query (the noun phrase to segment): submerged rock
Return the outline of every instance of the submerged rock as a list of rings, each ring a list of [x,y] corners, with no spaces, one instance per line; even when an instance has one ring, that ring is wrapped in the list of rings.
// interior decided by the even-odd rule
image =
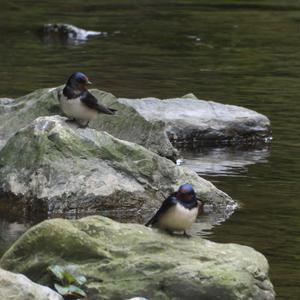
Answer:
[[[85,42],[89,37],[94,36],[105,36],[108,34],[105,32],[91,31],[80,28],[70,24],[57,23],[51,24],[44,24],[38,31],[39,35],[44,42],[49,43],[60,42],[69,44],[73,44]]]
[[[28,207],[30,212],[47,213],[51,215],[64,214],[89,214],[98,212],[115,217],[119,215],[124,216],[126,212],[135,219],[146,211],[158,207],[165,196],[177,189],[180,184],[188,182],[193,185],[199,197],[216,208],[225,207],[234,203],[230,197],[216,188],[213,184],[200,177],[193,171],[177,166],[173,162],[154,153],[136,144],[115,138],[107,133],[88,128],[83,129],[59,116],[37,118],[33,123],[17,132],[7,143],[0,153],[0,192],[7,194],[6,201],[18,199]]]
[[[196,99],[194,95],[190,94],[182,98],[161,100],[153,98],[139,99],[118,99],[110,93],[95,89],[91,91],[101,102],[118,110],[118,115],[113,117],[100,114],[89,126],[100,130],[104,130],[118,138],[139,144],[161,155],[175,160],[178,154],[178,149],[185,148],[196,148],[207,145],[218,145],[252,143],[265,140],[270,134],[270,122],[265,116],[245,108]],[[4,113],[0,114],[0,148],[11,135],[40,116],[61,114],[58,104],[57,93],[59,88],[37,90],[30,94],[17,99],[11,103],[3,100],[2,107],[0,102],[0,108]]]
[[[11,300],[63,300],[63,298],[56,292],[49,288],[35,283],[30,280],[25,276],[21,274],[16,274],[0,269],[0,299]]]
[[[200,299],[224,299],[228,300],[251,299],[270,300],[274,299],[274,292],[273,287],[268,277],[268,263],[265,257],[251,248],[234,244],[219,244],[196,237],[189,239],[171,236],[136,224],[121,224],[100,216],[93,216],[74,221],[59,219],[48,220],[28,230],[3,256],[0,262],[1,267],[16,272],[21,272],[32,280],[42,284],[50,284],[46,269],[49,265],[56,263],[67,266],[88,279],[85,288],[89,300],[112,299],[127,299],[138,295],[152,300],[171,299],[189,300]]]

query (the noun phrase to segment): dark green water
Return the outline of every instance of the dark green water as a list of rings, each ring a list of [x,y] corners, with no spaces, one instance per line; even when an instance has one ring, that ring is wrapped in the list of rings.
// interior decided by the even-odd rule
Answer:
[[[241,203],[241,208],[227,221],[210,232],[210,239],[221,242],[234,242],[251,246],[267,256],[271,267],[271,278],[277,293],[277,299],[300,299],[300,220],[300,190],[299,186],[300,172],[300,106],[299,101],[300,81],[300,0],[282,1],[271,0],[249,1],[238,0],[224,1],[201,0],[187,1],[102,1],[98,0],[74,1],[0,1],[0,97],[12,97],[22,95],[38,88],[61,85],[68,75],[75,70],[86,71],[97,87],[111,92],[120,97],[132,97],[155,96],[163,98],[183,95],[191,91],[201,98],[248,107],[267,115],[272,121],[274,140],[270,149],[239,151],[227,150],[201,151],[197,154],[188,154],[194,168]],[[107,36],[94,38],[78,45],[46,44],[36,35],[37,26],[48,22],[67,22],[86,29],[107,32]],[[22,225],[1,221],[1,238],[6,244],[17,236],[22,230]]]

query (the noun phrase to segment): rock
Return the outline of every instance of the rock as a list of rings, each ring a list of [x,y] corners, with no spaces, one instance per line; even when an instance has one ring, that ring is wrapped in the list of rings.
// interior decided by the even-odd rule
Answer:
[[[178,98],[162,100],[154,98],[136,99],[118,99],[117,101],[131,110],[120,108],[118,118],[97,119],[95,127],[106,131],[119,138],[135,142],[144,146],[161,155],[172,158],[176,156],[176,151],[174,147],[178,149],[187,148],[197,148],[204,146],[252,144],[260,141],[264,142],[270,135],[271,131],[270,126],[270,122],[267,117],[248,109],[241,107],[196,99],[192,93],[182,98]]]
[[[115,99],[107,97],[104,101],[105,104],[112,105],[118,109],[118,118],[111,118],[107,116],[100,117],[92,122],[91,126],[100,130],[104,130],[119,138],[137,143],[161,155],[175,160],[178,155],[178,149],[188,148],[192,149],[204,146],[210,146],[252,144],[259,142],[265,143],[270,141],[269,138],[271,133],[270,122],[267,117],[246,108],[230,105],[226,105],[210,101],[198,100],[194,94],[188,94],[180,98],[161,100],[155,98],[135,99]],[[99,98],[102,96],[96,90],[93,90],[94,95]]]
[[[61,88],[39,89],[29,94],[16,99],[0,98],[0,149],[4,146],[8,139],[20,129],[28,125],[37,118],[41,116],[45,116],[61,114],[61,112],[57,96],[58,95],[58,91]],[[116,99],[112,94],[102,91],[97,90],[97,96],[105,102],[114,101]]]
[[[216,299],[233,300],[246,299],[269,300],[274,299],[274,292],[273,287],[268,277],[268,263],[265,257],[251,248],[235,244],[219,244],[197,237],[187,239],[180,236],[172,236],[144,226],[135,224],[121,224],[104,217],[92,216],[77,220],[56,219],[45,221],[27,231],[3,256],[0,262],[0,266],[9,270],[22,273],[40,284],[47,284],[51,283],[45,269],[54,262],[71,268],[79,274],[86,276],[87,282],[85,289],[89,300],[113,299],[127,299],[138,295],[152,300],[171,299],[189,300],[200,299]]]
[[[148,299],[141,297],[133,297],[135,298],[127,299],[128,300],[148,300]]]
[[[70,44],[76,44],[84,42],[90,37],[95,36],[107,36],[107,32],[90,31],[82,29],[70,24],[57,23],[51,24],[44,24],[40,29],[39,27],[38,33],[43,42],[48,43],[53,43],[58,42]]]
[[[124,217],[126,212],[135,220],[146,212],[158,207],[165,196],[177,189],[180,184],[188,182],[193,185],[199,197],[216,208],[225,207],[234,203],[230,197],[216,188],[213,184],[198,176],[195,172],[180,166],[136,144],[115,138],[107,133],[88,128],[83,129],[59,116],[39,117],[28,126],[16,133],[7,143],[0,153],[0,193],[6,193],[5,200],[11,199],[15,208],[17,204],[12,199],[18,199],[27,206],[30,213],[48,213],[52,216],[59,214],[86,214],[99,213],[115,217],[120,216]]]
[[[196,97],[197,96],[192,93],[189,93],[181,97],[184,99],[199,99]]]
[[[40,116],[44,116],[56,114],[60,113],[60,110],[57,97],[57,93],[56,89],[51,89],[43,89],[37,90],[27,95],[14,100],[14,98],[7,102],[7,98],[1,99],[0,100],[0,149],[4,146],[8,139],[20,129],[28,125],[35,119]]]
[[[0,107],[7,105],[9,105],[13,104],[15,100],[10,98],[0,98]]]
[[[199,100],[191,93],[181,98],[161,100],[153,98],[139,99],[118,99],[110,93],[94,89],[90,91],[103,103],[118,110],[118,114],[115,118],[101,114],[89,125],[93,128],[106,131],[118,138],[139,144],[162,156],[175,160],[178,156],[178,149],[198,147],[205,145],[217,145],[254,143],[258,141],[264,141],[270,134],[270,122],[266,117],[251,110],[236,106],[220,104],[215,102]],[[7,112],[0,115],[0,147],[4,145],[8,138],[14,133],[40,116],[61,114],[58,104],[57,93],[59,88],[39,90],[15,100],[13,104],[0,105],[0,111]]]
[[[37,284],[33,282],[23,275],[21,274],[15,274],[5,270],[0,269],[0,299],[11,300],[63,300],[63,298],[57,293],[51,289],[47,287]]]

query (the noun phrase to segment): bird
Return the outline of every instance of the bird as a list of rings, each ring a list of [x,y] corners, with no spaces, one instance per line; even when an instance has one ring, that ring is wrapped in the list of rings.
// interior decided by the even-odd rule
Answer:
[[[202,209],[203,204],[196,199],[196,194],[192,185],[187,183],[180,186],[177,192],[174,193],[165,199],[161,206],[155,214],[145,225],[158,228],[163,229],[171,233],[175,231],[183,231],[184,235],[188,236],[186,230],[188,230],[196,220],[200,209]]]
[[[87,127],[90,121],[96,117],[98,113],[102,113],[110,115],[114,115],[117,110],[107,107],[99,103],[97,99],[88,91],[88,85],[92,84],[84,73],[80,72],[74,72],[69,78],[63,90],[59,90],[58,97],[60,104],[61,109],[65,115],[69,118],[74,120],[82,127]]]

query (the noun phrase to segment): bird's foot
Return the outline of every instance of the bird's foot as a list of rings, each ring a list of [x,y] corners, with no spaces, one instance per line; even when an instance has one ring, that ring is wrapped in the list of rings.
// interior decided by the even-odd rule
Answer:
[[[165,229],[165,230],[169,235],[173,236],[177,235],[171,230]]]
[[[66,123],[73,123],[77,121],[74,119],[68,119],[67,118]]]
[[[191,238],[193,236],[189,235],[186,231],[184,231],[183,236],[187,238]]]
[[[88,127],[88,125],[82,125],[80,123],[78,127],[82,129],[84,129]]]
[[[89,124],[89,120],[88,122],[84,124],[80,122],[78,122],[79,129],[80,128],[87,128]]]

